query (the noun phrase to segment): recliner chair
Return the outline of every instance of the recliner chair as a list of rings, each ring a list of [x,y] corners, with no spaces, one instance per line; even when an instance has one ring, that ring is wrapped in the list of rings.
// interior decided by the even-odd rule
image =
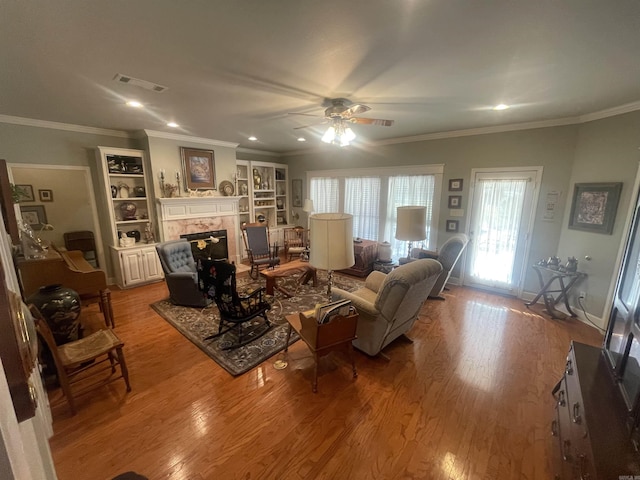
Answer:
[[[442,266],[438,261],[431,259],[424,259],[414,261],[398,267],[388,274],[377,271],[371,272],[367,278],[364,287],[353,292],[348,292],[334,287],[332,291],[334,298],[349,299],[358,312],[357,339],[353,340],[353,346],[371,356],[379,354],[383,348],[400,336],[406,333],[413,325],[434,284],[442,271]]]
[[[444,289],[453,269],[469,241],[469,237],[464,234],[459,234],[449,238],[437,252],[416,248],[412,249],[411,254],[412,259],[428,258],[437,260],[443,265],[443,270],[433,287],[428,297],[432,299],[444,300],[445,298],[440,295]]]
[[[198,287],[198,278],[195,261],[192,252],[190,243],[185,239],[164,242],[156,245],[156,249],[165,275],[165,278],[170,295],[170,299],[174,304],[178,305],[194,307],[204,307],[210,304],[211,300],[204,296]]]

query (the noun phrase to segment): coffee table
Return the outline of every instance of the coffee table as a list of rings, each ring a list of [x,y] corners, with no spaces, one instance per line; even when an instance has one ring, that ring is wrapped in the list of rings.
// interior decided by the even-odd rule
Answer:
[[[318,285],[317,276],[317,270],[308,263],[300,260],[294,260],[280,265],[273,269],[263,269],[260,273],[266,280],[266,293],[273,296],[276,289],[288,297],[295,296],[284,288],[276,283],[277,279],[290,276],[291,274],[303,272],[299,279],[299,284],[306,284],[312,279],[314,287]]]

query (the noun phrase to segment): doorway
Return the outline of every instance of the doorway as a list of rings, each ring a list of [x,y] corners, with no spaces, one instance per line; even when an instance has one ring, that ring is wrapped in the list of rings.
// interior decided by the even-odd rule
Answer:
[[[496,292],[517,296],[521,294],[531,238],[531,234],[542,172],[542,167],[528,167],[512,169],[471,169],[471,202],[468,229],[470,240],[467,250],[466,265],[463,284],[491,290]]]
[[[64,247],[64,233],[71,231],[93,231],[95,239],[97,263],[104,269],[106,265],[104,255],[102,239],[98,218],[97,208],[92,186],[89,167],[74,166],[41,165],[25,164],[8,164],[10,180],[14,185],[22,185],[28,191],[29,195],[21,200],[18,206],[18,212],[35,210],[37,214],[49,228],[41,228],[36,232],[40,238],[59,247]]]

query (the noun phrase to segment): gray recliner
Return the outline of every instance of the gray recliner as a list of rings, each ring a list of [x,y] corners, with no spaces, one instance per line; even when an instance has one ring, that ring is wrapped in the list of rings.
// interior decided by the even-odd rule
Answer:
[[[428,295],[443,269],[438,261],[430,259],[422,259],[398,267],[387,274],[375,270],[367,277],[364,287],[353,292],[348,292],[335,287],[332,291],[334,298],[350,299],[359,314],[357,326],[357,339],[353,340],[353,346],[371,356],[379,354],[383,348],[400,336],[404,334],[413,326]]]
[[[190,243],[185,239],[180,239],[161,243],[156,245],[156,249],[165,275],[165,279],[170,295],[170,300],[177,305],[195,307],[204,307],[210,304],[211,300],[205,297],[198,287],[198,279],[195,261],[191,249]]]
[[[412,249],[411,254],[412,259],[428,258],[437,260],[443,265],[443,270],[433,287],[428,298],[443,300],[445,299],[439,294],[443,291],[452,271],[469,241],[468,235],[462,234],[458,234],[448,239],[437,252],[425,250],[417,248]]]

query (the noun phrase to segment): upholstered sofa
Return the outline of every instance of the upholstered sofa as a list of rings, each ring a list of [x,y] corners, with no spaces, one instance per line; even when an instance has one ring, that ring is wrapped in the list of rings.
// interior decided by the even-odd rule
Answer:
[[[196,307],[203,307],[209,304],[211,300],[205,297],[202,292],[198,289],[198,281],[195,261],[193,255],[189,241],[185,239],[164,242],[156,245],[156,249],[164,272],[166,281],[170,296],[170,300],[177,305]]]
[[[375,356],[386,346],[411,328],[442,270],[442,266],[438,261],[431,259],[421,259],[398,267],[388,274],[373,270],[366,279],[364,287],[353,292],[348,292],[337,288],[333,288],[333,297],[350,299],[360,315],[357,328],[357,339],[352,342],[354,346],[368,355]]]

